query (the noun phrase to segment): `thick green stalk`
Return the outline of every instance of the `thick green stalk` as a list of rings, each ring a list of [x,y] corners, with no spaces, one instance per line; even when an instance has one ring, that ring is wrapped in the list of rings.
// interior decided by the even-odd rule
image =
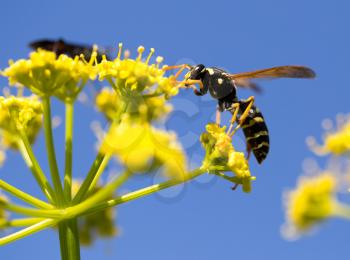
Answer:
[[[50,169],[52,181],[53,181],[55,191],[57,198],[57,206],[62,207],[65,202],[63,190],[58,168],[55,151],[54,145],[52,128],[52,124],[50,97],[44,97],[43,99],[44,117],[44,128],[45,138]]]
[[[152,194],[161,190],[175,186],[184,183],[197,177],[205,173],[207,171],[203,168],[199,168],[194,170],[186,175],[185,179],[175,179],[167,181],[134,191],[121,196],[98,204],[94,207],[88,210],[83,214],[90,214],[104,209],[110,207],[121,204]]]
[[[53,189],[50,184],[39,164],[35,156],[31,146],[27,138],[26,134],[22,131],[19,132],[20,138],[18,141],[18,145],[23,158],[26,164],[31,171],[39,186],[49,201],[52,203],[54,202],[55,198]]]
[[[38,208],[45,209],[51,209],[54,207],[53,206],[37,198],[30,195],[0,179],[0,189],[2,189],[10,193],[14,196],[24,201],[25,202]]]
[[[62,221],[59,225],[59,235],[60,239],[61,257],[62,260],[79,260],[80,258],[80,251],[79,234],[77,225],[77,221],[76,217],[71,219]]]
[[[74,103],[70,102],[69,102],[65,104],[66,111],[65,120],[65,169],[64,182],[64,191],[66,198],[67,202],[71,200],[72,175],[72,148],[73,130],[74,108]]]
[[[60,220],[50,219],[46,219],[34,225],[33,225],[14,233],[2,238],[0,238],[0,246],[2,246],[14,241],[22,238],[42,230],[55,225]]]

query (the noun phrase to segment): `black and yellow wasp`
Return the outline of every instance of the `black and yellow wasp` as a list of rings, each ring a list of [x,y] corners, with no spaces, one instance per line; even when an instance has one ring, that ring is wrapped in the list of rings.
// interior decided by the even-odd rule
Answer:
[[[262,163],[269,151],[269,136],[268,129],[263,116],[259,109],[254,104],[254,96],[244,99],[238,99],[237,94],[237,87],[250,88],[259,92],[259,87],[251,81],[251,79],[296,78],[314,78],[316,74],[312,69],[302,66],[280,66],[249,72],[234,74],[230,74],[223,70],[215,67],[206,67],[201,64],[195,66],[191,66],[187,64],[182,65],[168,66],[163,69],[167,70],[180,68],[174,77],[177,78],[185,68],[189,69],[189,72],[185,75],[185,79],[179,83],[179,86],[189,87],[193,88],[195,94],[199,96],[205,95],[209,91],[212,97],[218,100],[216,119],[216,123],[220,125],[220,113],[224,111],[230,111],[232,115],[231,123],[227,133],[233,135],[241,127],[246,138],[247,154],[248,160],[252,151],[259,164]],[[235,122],[237,123],[236,129],[232,129]],[[199,84],[199,91],[194,85]]]

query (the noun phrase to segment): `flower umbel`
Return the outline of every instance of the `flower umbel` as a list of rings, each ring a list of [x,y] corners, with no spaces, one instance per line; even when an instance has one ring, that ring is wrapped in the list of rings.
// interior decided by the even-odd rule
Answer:
[[[256,178],[250,174],[248,162],[242,152],[236,152],[232,144],[231,136],[226,133],[226,127],[221,127],[213,123],[211,123],[206,126],[206,131],[202,134],[200,139],[203,146],[206,152],[205,158],[203,162],[204,167],[208,169],[209,172],[226,171],[231,171],[236,175],[233,177],[226,177],[231,179],[230,180],[238,185],[241,184],[244,192],[251,192],[251,181]]]
[[[169,177],[181,179],[183,178],[186,171],[186,158],[184,152],[178,142],[177,142],[175,134],[156,129],[147,123],[134,123],[124,119],[120,124],[114,127],[108,132],[102,145],[102,152],[109,154],[114,154],[119,160],[129,171],[142,173],[146,172],[150,172],[160,167],[162,168],[164,173]]]
[[[303,232],[310,230],[314,226],[325,220],[335,213],[338,203],[335,195],[336,193],[336,179],[332,174],[326,173],[310,178],[300,178],[297,188],[287,193],[285,202],[286,208],[287,225],[285,231],[285,235],[291,237]]]
[[[134,97],[138,95],[161,95],[163,94],[167,97],[177,95],[178,91],[177,83],[173,76],[165,77],[165,71],[158,67],[163,60],[161,57],[157,57],[156,64],[149,64],[154,51],[153,47],[145,60],[142,59],[142,55],[145,49],[142,45],[138,49],[138,57],[135,59],[125,58],[127,59],[121,59],[122,44],[119,44],[119,52],[117,57],[114,61],[109,61],[104,57],[102,61],[98,66],[98,74],[100,80],[108,80],[117,92],[119,94],[125,97]]]
[[[347,121],[344,122],[338,126],[338,129],[331,131],[327,132],[324,138],[324,143],[322,146],[318,146],[315,141],[313,137],[308,138],[308,143],[312,150],[316,153],[320,155],[331,153],[337,156],[350,153],[350,120],[348,117]]]
[[[55,96],[64,101],[75,99],[78,94],[87,81],[95,78],[96,74],[93,64],[97,54],[93,54],[89,63],[82,61],[78,56],[73,59],[65,55],[60,55],[58,58],[55,53],[39,49],[39,50],[30,54],[30,58],[26,60],[22,59],[15,62],[10,61],[10,66],[3,71],[3,75],[8,77],[10,85],[18,83],[30,89],[31,91],[40,96]]]
[[[133,121],[150,122],[164,118],[172,110],[172,106],[165,101],[167,101],[164,96],[145,97],[141,95],[136,96],[128,101],[128,108],[125,112],[129,117]],[[101,92],[97,95],[96,100],[96,105],[99,111],[101,111],[109,121],[111,121],[118,116],[119,110],[125,100],[112,89],[108,88],[103,88]]]
[[[29,97],[17,97],[13,96],[5,97],[0,97],[0,127],[2,131],[2,142],[6,147],[17,148],[17,142],[19,131],[23,131],[26,135],[30,143],[34,142],[39,131],[40,131],[42,124],[42,120],[43,110],[42,105],[37,96],[33,95]]]

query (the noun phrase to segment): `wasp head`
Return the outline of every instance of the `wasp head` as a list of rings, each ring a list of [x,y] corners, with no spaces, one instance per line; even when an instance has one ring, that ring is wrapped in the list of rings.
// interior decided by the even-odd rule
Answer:
[[[203,73],[203,69],[206,67],[202,64],[201,64],[191,67],[190,71],[185,75],[185,79],[189,79],[196,80],[200,79]]]

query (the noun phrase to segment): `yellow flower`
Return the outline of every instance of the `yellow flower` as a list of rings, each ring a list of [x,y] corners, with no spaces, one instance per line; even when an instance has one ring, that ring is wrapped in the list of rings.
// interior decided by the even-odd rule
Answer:
[[[324,144],[321,146],[317,145],[315,139],[312,137],[308,138],[307,142],[312,150],[316,153],[320,155],[331,153],[335,155],[340,155],[348,153],[350,153],[350,121],[349,121],[339,127],[336,131],[333,131],[326,133],[324,140]]]
[[[235,151],[235,150],[232,144],[232,140],[230,136],[226,134],[225,127],[221,127],[213,123],[211,123],[206,126],[207,131],[202,134],[200,139],[206,151],[205,158],[203,164],[209,171],[230,171],[234,173],[235,177],[230,179],[237,184],[241,184],[244,192],[251,192],[251,181],[256,178],[250,174],[249,165],[243,153]]]
[[[337,201],[335,196],[336,190],[336,180],[334,176],[328,173],[324,173],[314,177],[304,178],[300,178],[297,188],[288,192],[285,200],[287,224],[285,232],[285,235],[291,237],[297,235],[297,233],[308,231],[309,229],[330,217],[334,212],[337,206]]]
[[[168,105],[164,96],[146,97],[146,98],[141,95],[134,97],[128,101],[124,101],[122,97],[116,93],[113,89],[108,88],[104,88],[96,97],[96,105],[99,111],[101,111],[110,122],[115,118],[116,118],[123,103],[128,102],[127,109],[126,113],[129,115],[131,120],[136,120],[149,122],[160,119],[164,117],[171,111],[172,107],[169,103]]]
[[[183,178],[186,171],[186,157],[181,147],[177,141],[175,134],[171,134],[153,127],[146,123],[137,123],[124,120],[119,125],[115,126],[108,132],[102,145],[102,150],[106,153],[110,153],[115,155],[123,165],[133,172],[139,172],[141,173],[150,172],[161,167],[166,176],[174,178]]]
[[[41,102],[38,99],[38,97],[33,95],[29,97],[17,97],[13,96],[7,97],[0,97],[0,126],[2,138],[2,142],[6,147],[17,148],[18,131],[23,131],[27,136],[28,140],[32,143],[34,142],[39,131],[42,125],[42,117],[43,111]]]
[[[116,236],[118,232],[117,228],[115,225],[116,216],[114,207],[109,207],[101,211],[95,212],[97,213],[82,216],[78,218],[78,224],[79,236],[81,244],[86,245],[91,245],[96,238],[96,236],[105,237],[107,238]],[[72,193],[73,197],[77,192],[81,184],[77,181],[73,180],[72,187]],[[99,185],[94,188],[91,195],[97,192],[104,187]]]
[[[142,60],[142,55],[144,51],[144,47],[140,46],[138,49],[139,56],[135,59],[120,59],[122,46],[120,43],[119,48],[119,52],[117,57],[114,61],[109,61],[104,57],[98,67],[99,80],[108,80],[119,94],[125,96],[134,97],[136,93],[148,94],[150,93],[158,95],[163,94],[167,97],[175,95],[178,93],[177,83],[173,76],[169,77],[164,77],[165,71],[159,67],[159,65],[163,60],[160,56],[156,60],[156,64],[149,64],[151,57],[154,53],[154,49],[152,49],[146,60]]]
[[[92,55],[91,59],[89,63],[82,61],[78,56],[73,59],[65,55],[61,55],[57,58],[55,53],[39,49],[39,50],[30,54],[30,58],[26,60],[22,59],[15,62],[10,61],[10,66],[4,70],[2,74],[8,78],[11,85],[18,83],[30,89],[31,91],[40,96],[55,96],[64,101],[75,99],[78,94],[89,78],[90,79],[94,79],[96,75],[95,67],[92,64],[96,57],[96,53]]]

